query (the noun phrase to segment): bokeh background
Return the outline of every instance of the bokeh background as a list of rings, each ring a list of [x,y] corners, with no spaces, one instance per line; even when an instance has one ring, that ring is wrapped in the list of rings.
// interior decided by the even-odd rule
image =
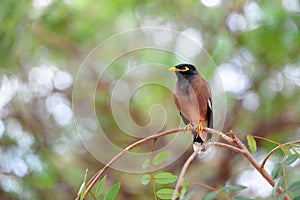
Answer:
[[[142,137],[165,130],[181,126],[180,119],[173,103],[172,88],[176,81],[175,75],[167,71],[168,67],[184,61],[194,63],[202,74],[212,85],[214,96],[214,115],[217,128],[224,131],[233,130],[265,137],[281,143],[300,139],[300,2],[296,0],[252,1],[214,0],[164,1],[121,1],[39,0],[29,1],[1,0],[0,6],[0,199],[73,199],[77,194],[87,168],[89,177],[104,165],[99,156],[105,155],[104,160],[108,160],[116,153],[103,149],[103,144],[97,142],[93,127],[101,127],[106,138],[121,149]],[[229,183],[247,185],[242,195],[259,199],[275,199],[271,195],[271,188],[241,156],[227,150],[217,149],[206,159],[193,162],[186,176],[194,193],[193,199],[198,199],[209,192],[200,182],[216,188]],[[107,172],[108,186],[121,180],[122,186],[116,199],[153,199],[152,187],[140,184],[141,173],[133,173],[128,170],[112,169]],[[116,36],[126,31],[146,27],[160,27],[174,31],[145,31],[146,39],[162,49],[143,49],[120,55],[119,50],[135,44],[143,44],[145,37],[135,37],[125,40]],[[185,160],[193,150],[190,145],[191,139],[187,133],[181,134],[180,155],[176,154],[176,162],[172,162],[160,169],[178,174]],[[259,161],[276,145],[258,140],[258,152],[253,155]],[[299,162],[295,162],[287,171],[287,181],[300,180]],[[268,172],[280,161],[282,154],[277,153],[265,165]],[[161,149],[173,140],[174,135],[156,141],[156,149]],[[75,119],[78,115],[84,118],[83,124],[91,129],[82,133]],[[98,47],[89,62],[83,62],[91,50],[108,39],[112,42]],[[149,152],[152,148],[150,143],[138,148],[135,153]],[[132,164],[132,158],[122,160],[123,167]],[[124,104],[128,109],[129,116],[123,115]],[[87,112],[91,103],[94,109],[93,113]],[[171,47],[173,51],[163,51],[167,47]],[[88,97],[92,97],[93,102],[87,102]],[[78,76],[79,69],[85,70]],[[144,127],[141,133],[139,127]]]

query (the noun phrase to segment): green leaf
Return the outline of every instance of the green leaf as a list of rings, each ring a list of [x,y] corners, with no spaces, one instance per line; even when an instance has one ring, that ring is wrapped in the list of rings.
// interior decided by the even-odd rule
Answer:
[[[154,157],[153,162],[154,165],[159,165],[165,161],[169,155],[169,152],[161,152],[159,153]]]
[[[121,184],[119,181],[118,183],[117,183],[110,188],[107,192],[104,197],[104,200],[114,200],[120,188]]]
[[[180,195],[180,200],[190,200],[193,197],[193,192],[188,193],[187,195],[183,195],[182,194]],[[182,193],[182,192],[181,192]]]
[[[289,165],[296,161],[298,159],[298,155],[296,154],[292,154],[290,155],[285,159],[284,164]]]
[[[240,196],[236,196],[232,199],[235,200],[253,200],[253,199],[246,197]]]
[[[279,146],[284,153],[284,154],[289,155],[291,155],[291,153],[287,147],[281,144],[279,144]]]
[[[151,180],[151,176],[149,174],[145,174],[145,176],[144,174],[141,180],[141,182],[143,185],[147,185]]]
[[[192,198],[192,193],[189,193],[189,194],[185,196],[186,193],[190,186],[187,180],[185,178],[182,182],[182,188],[180,198],[180,200],[188,200],[191,196]]]
[[[282,192],[278,198],[277,200],[284,200],[284,198],[285,192]]]
[[[214,191],[212,192],[211,192],[206,195],[201,199],[203,200],[213,200],[218,196],[219,192],[218,191]]]
[[[85,195],[86,189],[85,182],[83,182],[80,188],[79,192],[80,196],[80,200],[83,200]]]
[[[87,177],[88,169],[86,169],[84,178],[84,182],[86,182]]]
[[[290,193],[300,194],[300,181],[295,181],[297,182],[293,182],[288,188],[288,191],[292,192]]]
[[[251,152],[254,152],[252,153],[256,152],[257,149],[256,142],[252,135],[247,135],[246,137],[248,144],[248,146]]]
[[[159,197],[161,199],[172,199],[173,193],[174,193],[174,189],[169,189],[165,188],[167,189],[161,189],[156,192],[157,197]],[[178,192],[176,198],[178,198],[180,194]]]
[[[161,184],[167,184],[175,182],[177,180],[177,176],[172,174],[173,173],[167,172],[159,172],[161,173],[157,173],[154,177],[155,182]]]
[[[226,193],[230,192],[239,191],[247,188],[246,186],[240,185],[226,185],[228,186],[223,186],[220,190],[224,192],[228,192]]]
[[[188,191],[186,189],[182,189],[181,192],[180,196],[180,200],[183,200],[181,199],[185,198],[185,193]]]
[[[78,194],[80,194],[80,200],[83,200],[85,195],[86,187],[86,182],[88,169],[86,169],[83,182],[79,190]]]
[[[272,195],[275,196],[277,195],[277,191],[282,182],[282,177],[280,177],[276,183],[272,191]]]
[[[96,186],[95,195],[97,197],[99,197],[103,189],[106,182],[106,175],[105,175],[98,184],[97,188]]]
[[[185,179],[183,179],[182,184],[182,186],[183,188],[188,190],[190,187],[190,186],[187,180]]]
[[[294,200],[300,200],[300,196],[298,196],[293,199]]]
[[[276,179],[278,177],[282,170],[282,167],[280,163],[279,163],[277,164],[276,164],[271,173],[272,179]]]
[[[143,169],[145,169],[149,167],[150,165],[150,159],[146,159],[143,164]]]

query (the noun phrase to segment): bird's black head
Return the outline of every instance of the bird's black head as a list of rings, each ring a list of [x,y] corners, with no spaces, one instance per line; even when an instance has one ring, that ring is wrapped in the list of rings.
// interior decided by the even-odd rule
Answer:
[[[188,78],[192,77],[194,75],[198,75],[198,73],[195,67],[196,66],[194,66],[190,64],[180,64],[173,67],[169,68],[169,70],[174,71],[176,74],[178,78],[184,76],[182,77]]]

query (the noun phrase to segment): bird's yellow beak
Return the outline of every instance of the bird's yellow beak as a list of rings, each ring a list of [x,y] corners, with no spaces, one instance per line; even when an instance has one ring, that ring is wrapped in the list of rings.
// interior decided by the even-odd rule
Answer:
[[[172,71],[178,71],[180,70],[175,67],[172,67],[167,70]]]

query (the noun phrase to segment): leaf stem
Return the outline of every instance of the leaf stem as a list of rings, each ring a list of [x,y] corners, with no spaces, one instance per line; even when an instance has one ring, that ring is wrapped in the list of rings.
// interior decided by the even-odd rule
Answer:
[[[151,168],[151,181],[153,190],[154,200],[157,200],[156,195],[156,187],[154,177],[153,165],[154,153],[155,147],[155,143],[157,139],[154,139],[152,143],[151,154],[151,160],[150,164]]]

